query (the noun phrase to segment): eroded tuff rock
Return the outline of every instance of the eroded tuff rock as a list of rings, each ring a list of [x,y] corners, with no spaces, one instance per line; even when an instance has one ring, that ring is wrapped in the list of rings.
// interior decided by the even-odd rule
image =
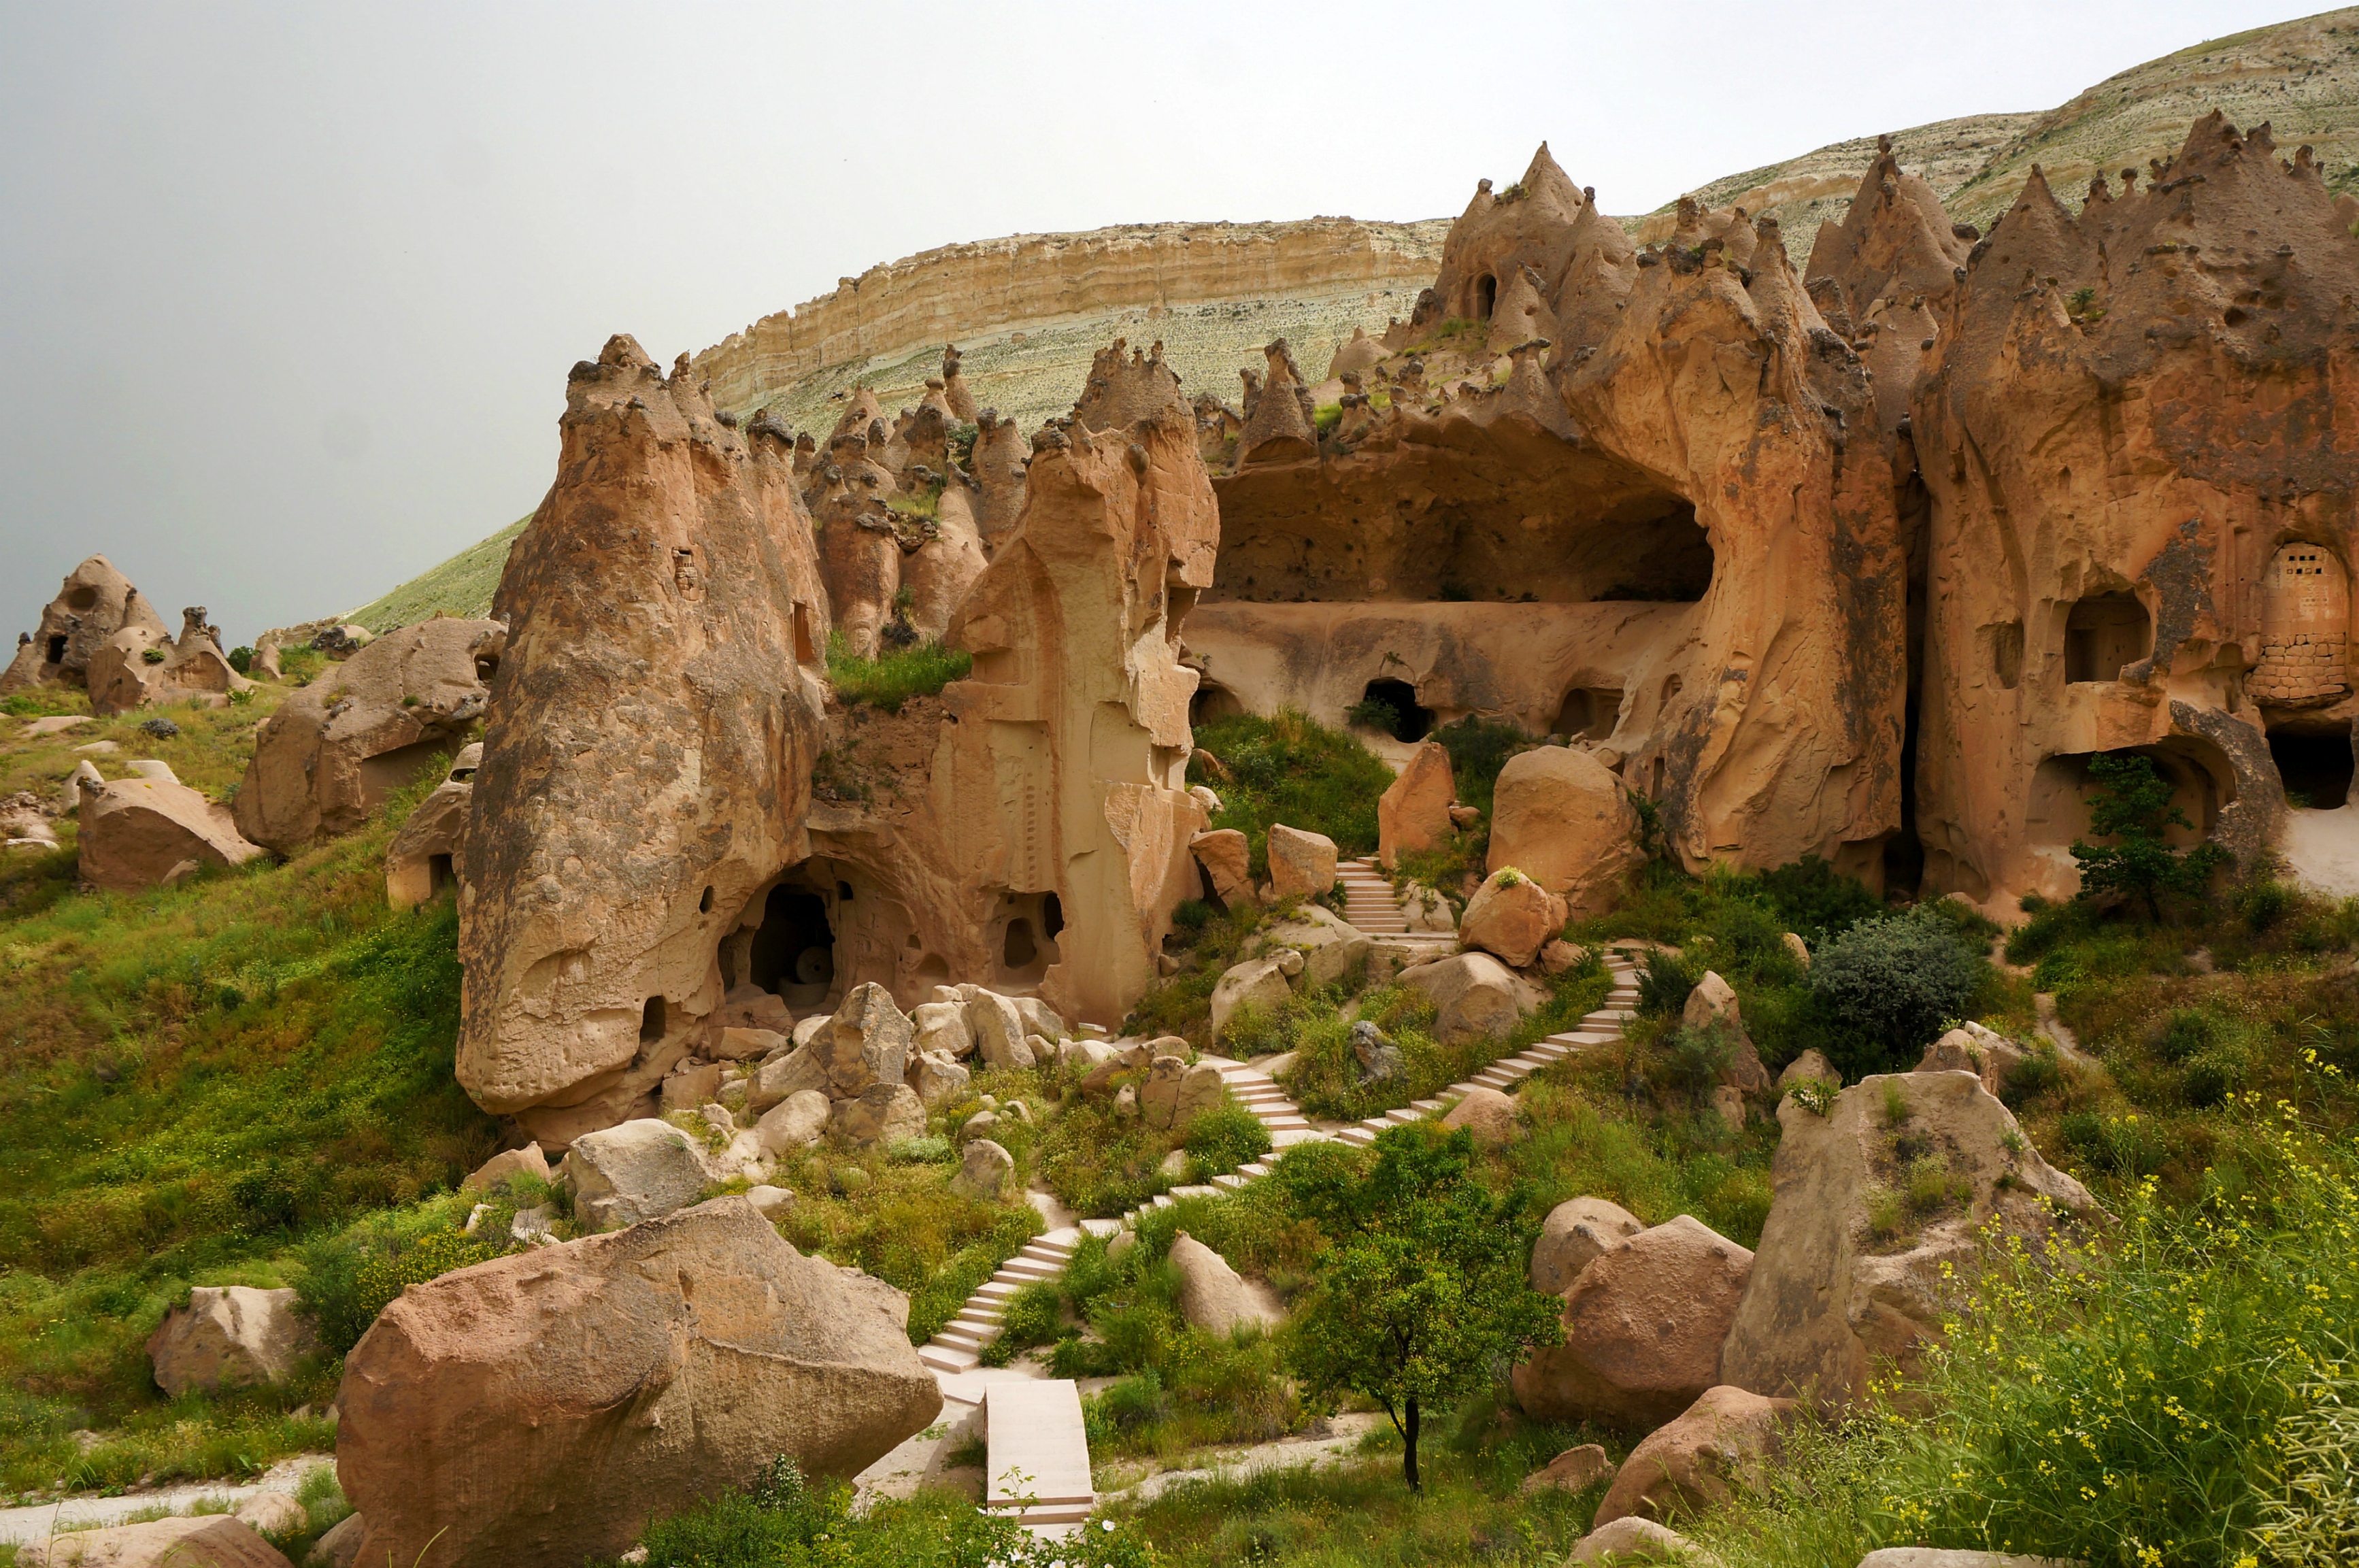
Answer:
[[[906,1338],[907,1298],[877,1280],[798,1252],[745,1200],[730,1196],[618,1232],[504,1258],[411,1287],[387,1307],[349,1356],[339,1395],[338,1478],[367,1524],[361,1559],[448,1568],[484,1562],[553,1568],[625,1551],[650,1518],[750,1480],[775,1454],[789,1454],[812,1475],[850,1476],[929,1423],[940,1410],[940,1392]]]
[[[478,741],[461,747],[443,780],[410,813],[387,846],[386,866],[388,904],[396,909],[412,909],[455,882],[472,804],[473,776],[481,762],[482,744]]]
[[[457,1075],[478,1102],[555,1142],[630,1115],[687,1050],[728,988],[715,958],[721,938],[753,899],[803,855],[803,820],[819,736],[827,611],[787,440],[771,429],[740,433],[714,419],[709,397],[683,373],[667,379],[628,337],[617,337],[571,374],[558,480],[512,550],[495,606],[511,632],[495,676],[461,877],[461,954],[466,969]]]
[[[263,725],[234,803],[238,826],[245,837],[283,855],[360,828],[394,791],[415,782],[424,768],[460,751],[486,707],[489,682],[504,650],[507,629],[496,621],[437,618],[377,637],[328,674],[291,694]]]
[[[195,698],[220,699],[229,692],[252,691],[254,683],[236,672],[221,648],[219,629],[207,624],[204,607],[184,608],[182,629],[177,637],[168,637],[152,617],[128,620],[92,652],[86,674],[93,713],[105,715],[133,711],[147,704]]]
[[[103,782],[93,775],[80,779],[77,813],[80,878],[101,887],[132,891],[172,881],[201,868],[240,866],[264,851],[238,834],[231,811],[179,782],[168,766],[158,760],[132,763],[133,778]]]
[[[1757,1393],[1840,1404],[1858,1396],[1881,1362],[1911,1369],[1924,1340],[1937,1334],[1949,1292],[1960,1289],[1978,1257],[1985,1226],[2003,1234],[2037,1239],[2063,1216],[2093,1214],[2094,1203],[2078,1182],[2050,1167],[2023,1137],[2012,1115],[1966,1071],[1870,1076],[1842,1094],[1823,1118],[1789,1096],[1778,1108],[1783,1131],[1775,1160],[1773,1205],[1720,1356],[1720,1379]],[[1908,1167],[1929,1160],[1951,1185],[1951,1195],[1930,1214],[1910,1216],[1904,1230],[1880,1235],[1872,1225],[1871,1203],[1884,1191],[1898,1188]],[[1895,1127],[1886,1111],[1887,1094],[1908,1106],[1908,1119]]]
[[[2350,389],[2359,376],[2359,250],[2306,148],[2281,159],[2266,125],[2241,135],[2214,113],[2195,124],[2180,153],[2139,185],[2099,177],[2077,215],[2058,201],[2037,167],[2018,199],[1977,245],[1911,404],[1915,448],[1932,507],[1928,573],[1944,588],[1929,601],[1918,803],[1929,890],[1953,890],[2012,913],[2015,895],[2070,896],[2079,885],[2068,844],[2085,830],[2088,755],[2136,746],[2153,757],[2199,833],[2249,861],[2277,835],[2286,806],[2269,741],[2343,747],[2358,708],[2349,663],[2349,595],[2359,443]]]
[[[143,629],[161,640],[168,628],[130,582],[103,555],[94,555],[82,561],[63,581],[58,593],[44,609],[35,632],[22,635],[10,664],[0,674],[0,696],[39,684],[87,684],[92,658],[119,631],[127,627]]]

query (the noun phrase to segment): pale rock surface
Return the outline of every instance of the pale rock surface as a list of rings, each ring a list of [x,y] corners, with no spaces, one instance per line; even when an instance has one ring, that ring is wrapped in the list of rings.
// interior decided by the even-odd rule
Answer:
[[[1440,1121],[1444,1130],[1469,1129],[1477,1144],[1495,1147],[1510,1142],[1523,1136],[1514,1099],[1498,1090],[1478,1085],[1462,1097]]]
[[[1455,782],[1447,749],[1435,741],[1420,742],[1378,800],[1379,862],[1387,871],[1395,869],[1401,852],[1429,850],[1451,841],[1455,826],[1450,811],[1455,800]]]
[[[1070,1033],[1065,1018],[1037,996],[1020,996],[1010,998],[1029,1036],[1037,1035],[1051,1043]]]
[[[551,1181],[556,1178],[538,1143],[528,1143],[521,1149],[504,1150],[492,1156],[462,1182],[462,1192],[491,1192],[513,1176],[527,1176],[544,1182]]]
[[[2029,1054],[2022,1046],[1980,1023],[1970,1021],[1947,1032],[1928,1048],[1915,1071],[1919,1073],[1960,1071],[1975,1073],[1990,1094],[1999,1096],[2010,1074]]]
[[[964,1092],[973,1079],[969,1070],[949,1054],[940,1052],[917,1052],[911,1056],[907,1076],[909,1086],[916,1092],[922,1105],[929,1111],[939,1108]]]
[[[911,1049],[920,1054],[939,1054],[959,1059],[973,1053],[977,1047],[975,1034],[966,1020],[966,1004],[960,1002],[929,1002],[919,1004],[911,1013],[913,1034]]]
[[[1750,1094],[1767,1087],[1770,1079],[1744,1025],[1740,1004],[1732,986],[1715,972],[1707,970],[1691,991],[1682,1011],[1681,1025],[1691,1029],[1719,1029],[1734,1040],[1732,1054],[1717,1073],[1719,1084]]]
[[[271,1546],[247,1523],[228,1514],[170,1519],[64,1534],[19,1548],[15,1562],[22,1568],[291,1568],[287,1558]]]
[[[1216,1041],[1222,1040],[1227,1022],[1239,1007],[1248,1005],[1269,1010],[1282,1006],[1294,995],[1287,975],[1276,957],[1245,960],[1225,971],[1214,989],[1210,1004],[1212,1038]]]
[[[1570,1289],[1589,1264],[1616,1244],[1646,1229],[1636,1217],[1608,1200],[1585,1195],[1566,1201],[1549,1211],[1535,1246],[1529,1267],[1529,1280],[1533,1289],[1548,1295],[1560,1295]]]
[[[1147,1126],[1158,1128],[1184,1128],[1200,1114],[1222,1103],[1227,1090],[1217,1068],[1206,1063],[1190,1064],[1177,1056],[1157,1056],[1149,1064],[1147,1076],[1139,1092],[1139,1102]]]
[[[753,1129],[763,1151],[775,1158],[813,1144],[824,1136],[832,1110],[826,1095],[814,1088],[798,1090],[763,1114]]]
[[[1250,872],[1250,844],[1246,834],[1234,828],[1196,833],[1189,842],[1191,855],[1210,881],[1213,896],[1226,907],[1252,900],[1253,886]]]
[[[1001,1196],[1014,1171],[1014,1159],[1005,1148],[990,1138],[978,1137],[964,1142],[961,1168],[951,1179],[949,1186],[955,1194],[973,1200],[992,1201]]]
[[[659,1090],[658,1102],[665,1115],[682,1110],[693,1110],[716,1097],[721,1088],[723,1069],[719,1062],[690,1062],[682,1063],[664,1080]]]
[[[1916,1365],[1921,1342],[1936,1334],[1949,1293],[1962,1288],[1978,1258],[1983,1230],[2032,1238],[2047,1234],[2056,1214],[2093,1215],[2096,1205],[2081,1184],[2049,1166],[2024,1137],[2012,1114],[1968,1072],[1872,1075],[1842,1094],[1823,1118],[1788,1096],[1777,1109],[1783,1130],[1773,1168],[1774,1198],[1749,1281],[1724,1339],[1720,1379],[1763,1394],[1841,1405],[1860,1395],[1875,1365],[1889,1357],[1906,1373]],[[1878,1252],[1871,1237],[1868,1205],[1899,1174],[1895,1140],[1904,1133],[1922,1139],[1971,1193]],[[1886,1126],[1885,1096],[1897,1094],[1910,1110],[1905,1127]]]
[[[1585,1420],[1625,1430],[1648,1430],[1676,1416],[1718,1381],[1721,1347],[1754,1267],[1754,1255],[1686,1214],[1614,1244],[1582,1270],[1563,1298],[1564,1345],[1537,1350],[1511,1374],[1515,1394],[1527,1412],[1543,1421]]]
[[[1821,1051],[1814,1047],[1803,1052],[1779,1073],[1776,1085],[1782,1092],[1803,1081],[1816,1081],[1832,1083],[1839,1088],[1843,1078]]]
[[[665,1215],[693,1203],[712,1179],[705,1160],[689,1134],[659,1118],[640,1118],[575,1138],[568,1153],[567,1168],[574,1187],[576,1210],[587,1226],[599,1232],[614,1230]]]
[[[764,1060],[792,1046],[790,1037],[768,1029],[727,1027],[721,1029],[707,1048],[712,1057],[723,1062],[740,1062]]]
[[[1647,1562],[1711,1563],[1718,1561],[1697,1550],[1681,1536],[1656,1521],[1625,1516],[1596,1529],[1575,1543],[1567,1559],[1568,1568],[1599,1568],[1610,1563]]]
[[[349,1515],[320,1538],[306,1560],[306,1568],[355,1568],[365,1534],[365,1526],[361,1515],[356,1512]]]
[[[879,1083],[899,1087],[905,1077],[912,1038],[910,1020],[896,1006],[889,992],[881,985],[871,981],[853,987],[833,1016],[828,1029],[816,1036],[810,1048],[820,1051],[819,1062],[827,1069],[831,1098],[859,1097]]]
[[[102,888],[133,891],[162,884],[183,864],[220,867],[239,866],[264,851],[237,833],[230,809],[178,782],[166,766],[157,762],[134,778],[94,784],[84,779],[80,785],[77,816],[80,877]]]
[[[1007,997],[980,988],[967,1004],[966,1022],[977,1042],[980,1057],[987,1067],[1020,1070],[1035,1065],[1021,1015]]]
[[[259,1533],[289,1536],[307,1529],[309,1516],[299,1502],[289,1493],[277,1490],[264,1490],[253,1494],[242,1500],[233,1511],[233,1516]]]
[[[128,712],[151,703],[205,698],[218,706],[227,693],[252,691],[255,683],[235,672],[220,647],[218,628],[207,626],[204,607],[183,608],[183,627],[177,638],[166,637],[159,626],[126,623],[92,652],[87,673],[92,713],[102,716]],[[150,651],[162,655],[154,661],[147,658]]]
[[[1525,1495],[1552,1488],[1578,1494],[1615,1473],[1615,1467],[1601,1444],[1586,1443],[1561,1452],[1544,1468],[1527,1475],[1519,1488]]]
[[[1625,1458],[1593,1521],[1598,1527],[1628,1516],[1662,1521],[1689,1516],[1726,1503],[1738,1488],[1756,1488],[1778,1453],[1778,1425],[1795,1406],[1792,1399],[1765,1398],[1724,1384],[1709,1388],[1682,1414],[1647,1435]]]
[[[1265,1310],[1241,1278],[1219,1253],[1181,1231],[1175,1237],[1168,1256],[1180,1278],[1180,1304],[1181,1313],[1191,1325],[1223,1335],[1242,1324],[1257,1323],[1271,1327],[1281,1319]]]
[[[1495,789],[1487,865],[1493,873],[1512,865],[1565,900],[1571,918],[1596,915],[1610,908],[1625,878],[1645,861],[1637,838],[1638,822],[1620,779],[1587,753],[1572,747],[1547,746],[1511,757],[1500,772]]]
[[[1503,1038],[1537,1001],[1536,994],[1496,959],[1486,953],[1467,953],[1401,969],[1397,980],[1428,995],[1438,1007],[1432,1037],[1441,1044],[1456,1044],[1478,1038]]]
[[[1368,958],[1371,943],[1366,936],[1332,911],[1319,904],[1305,902],[1288,919],[1264,928],[1264,944],[1299,949],[1304,961],[1300,977],[1307,987],[1335,984],[1354,966]]]
[[[1796,932],[1784,932],[1781,938],[1782,944],[1799,965],[1807,972],[1811,966],[1811,954],[1806,941]]]
[[[192,1288],[188,1303],[169,1311],[146,1345],[157,1384],[174,1399],[190,1390],[211,1392],[283,1382],[316,1345],[310,1324],[297,1312],[297,1291],[241,1286]]]
[[[834,1102],[832,1127],[854,1146],[880,1145],[887,1148],[896,1143],[924,1136],[926,1126],[925,1106],[914,1091],[902,1082],[875,1083],[857,1096]]]
[[[1436,889],[1412,882],[1402,892],[1400,903],[1408,931],[1411,932],[1454,933],[1458,931],[1459,917],[1449,898]]]
[[[832,1081],[821,1052],[811,1043],[780,1055],[773,1055],[761,1062],[749,1083],[745,1108],[758,1116],[799,1092],[815,1091],[827,1097]]]
[[[799,1254],[748,1202],[731,1196],[625,1230],[495,1260],[411,1287],[384,1312],[349,1357],[339,1399],[338,1472],[367,1525],[362,1560],[446,1568],[481,1563],[553,1568],[625,1551],[649,1518],[747,1482],[776,1454],[789,1454],[811,1475],[849,1477],[929,1423],[941,1409],[941,1392],[906,1338],[907,1297],[870,1277]]]
[[[416,908],[438,892],[445,875],[455,880],[456,867],[462,863],[464,832],[472,809],[473,779],[481,759],[482,743],[474,742],[461,747],[443,780],[412,811],[389,841],[385,860],[388,904],[397,910]]]
[[[1505,866],[1492,874],[1471,898],[1457,928],[1463,945],[1494,953],[1514,969],[1530,965],[1543,945],[1557,937],[1567,919],[1567,903],[1518,868]]]
[[[1325,835],[1275,823],[1267,831],[1266,848],[1272,891],[1279,898],[1294,896],[1309,898],[1326,893],[1335,885],[1339,853],[1333,841]]]

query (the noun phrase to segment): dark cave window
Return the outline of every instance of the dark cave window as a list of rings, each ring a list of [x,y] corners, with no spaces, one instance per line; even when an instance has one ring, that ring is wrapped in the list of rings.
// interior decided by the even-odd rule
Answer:
[[[643,1045],[659,1041],[664,1036],[666,1025],[666,1000],[660,996],[651,996],[646,1001],[637,1038]]]
[[[1431,711],[1419,703],[1414,687],[1398,680],[1385,679],[1370,681],[1364,691],[1363,702],[1383,703],[1397,716],[1387,731],[1397,740],[1409,743],[1422,740],[1431,729],[1434,718]]]
[[[1487,321],[1492,318],[1495,307],[1497,286],[1495,276],[1484,274],[1477,279],[1474,298],[1475,320]]]
[[[1002,956],[1004,966],[1012,971],[1023,970],[1033,964],[1038,957],[1038,949],[1034,938],[1030,920],[1020,917],[1009,921],[1005,933]]]
[[[2269,747],[2288,796],[2300,796],[2302,803],[2312,809],[2333,810],[2346,805],[2355,768],[2350,737],[2343,733],[2291,733],[2277,730],[2268,735]]]
[[[47,645],[47,663],[59,664],[62,662],[67,649],[68,638],[61,635],[49,637]]]
[[[803,992],[810,1004],[822,999],[833,978],[833,932],[821,898],[806,887],[781,886],[772,889],[766,899],[763,920],[754,935],[748,958],[749,981],[792,1001]]]

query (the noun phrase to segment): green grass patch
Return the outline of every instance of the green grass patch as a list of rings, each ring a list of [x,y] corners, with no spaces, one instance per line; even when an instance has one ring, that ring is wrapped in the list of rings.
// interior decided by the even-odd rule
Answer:
[[[1266,832],[1273,822],[1326,835],[1344,859],[1374,853],[1377,844],[1376,800],[1395,779],[1392,770],[1353,735],[1328,728],[1290,709],[1269,718],[1237,714],[1210,722],[1195,730],[1196,747],[1217,757],[1227,777],[1220,777],[1199,760],[1190,763],[1189,781],[1209,785],[1221,796],[1223,806],[1212,826],[1245,832],[1251,844],[1253,874],[1266,877]]]
[[[897,714],[912,697],[936,695],[951,681],[964,679],[972,671],[972,655],[930,642],[884,652],[876,659],[861,659],[849,652],[840,633],[831,633],[827,651],[828,673],[839,698],[848,703],[866,703]]]

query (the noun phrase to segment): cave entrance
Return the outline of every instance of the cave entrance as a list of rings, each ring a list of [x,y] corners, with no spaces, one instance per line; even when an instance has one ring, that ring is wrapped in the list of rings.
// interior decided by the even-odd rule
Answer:
[[[823,898],[807,887],[781,885],[771,889],[765,902],[763,917],[748,945],[748,980],[798,1008],[814,1007],[824,1002],[834,979],[834,935]]]
[[[2065,640],[2066,680],[2069,683],[2110,682],[2119,679],[2121,668],[2146,657],[2151,639],[2151,619],[2145,606],[2131,593],[2108,593],[2085,597],[2076,602],[2068,615]]]
[[[53,665],[63,664],[69,640],[65,635],[53,635],[47,639],[47,663]]]
[[[1624,693],[1619,688],[1574,688],[1567,691],[1552,726],[1552,734],[1603,742],[1611,735],[1618,723]]]
[[[1059,896],[1053,891],[1042,893],[1010,893],[1003,897],[998,956],[999,982],[1015,985],[1038,985],[1049,966],[1060,961],[1059,938],[1065,925]]]
[[[2218,746],[2192,737],[2174,736],[2161,743],[2111,753],[2056,755],[2037,765],[2026,815],[2026,842],[2031,845],[2067,850],[2072,842],[2093,836],[2088,803],[2098,789],[2089,765],[2093,756],[2144,756],[2154,764],[2158,775],[2171,786],[2171,800],[2191,825],[2167,827],[2164,840],[2176,848],[2189,848],[2209,837],[2222,811],[2235,800],[2234,775]]]
[[[1650,516],[1609,520],[1582,543],[1593,561],[1591,571],[1605,583],[1593,596],[1598,601],[1699,603],[1710,589],[1717,564],[1707,530],[1698,521],[1694,505],[1674,496],[1662,496]]]
[[[1495,313],[1497,290],[1496,279],[1494,275],[1484,274],[1476,279],[1473,302],[1475,321],[1489,321]]]
[[[1241,700],[1226,687],[1207,679],[1201,681],[1190,703],[1190,723],[1191,727],[1199,727],[1222,719],[1243,715],[1246,711]]]
[[[2291,804],[2316,810],[2337,810],[2347,804],[2355,769],[2351,737],[2343,732],[2303,733],[2276,730],[2267,735],[2270,751]]]
[[[1434,713],[1419,702],[1414,686],[1399,680],[1380,679],[1366,683],[1361,703],[1354,708],[1355,721],[1387,734],[1398,741],[1412,743],[1423,740],[1433,725]],[[1389,710],[1389,720],[1379,709]]]

